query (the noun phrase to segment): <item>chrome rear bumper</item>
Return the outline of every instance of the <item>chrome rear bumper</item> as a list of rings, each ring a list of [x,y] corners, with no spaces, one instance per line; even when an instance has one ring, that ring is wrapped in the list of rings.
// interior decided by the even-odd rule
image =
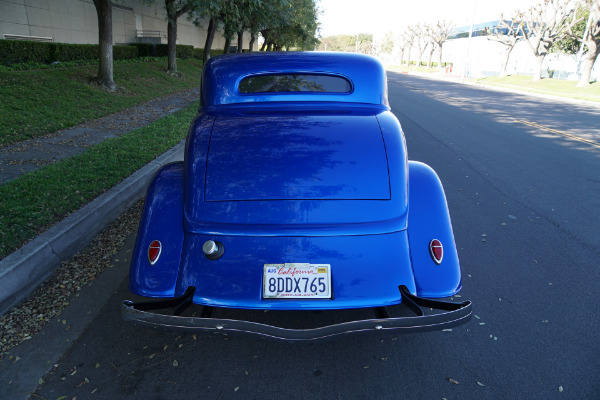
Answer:
[[[123,301],[121,309],[124,320],[130,321],[139,326],[195,333],[199,332],[231,334],[253,334],[272,339],[290,341],[314,341],[346,334],[387,332],[402,333],[420,332],[447,329],[467,322],[472,316],[472,303],[468,301],[458,303],[421,298],[411,294],[405,286],[399,286],[403,301],[417,316],[405,317],[389,317],[384,307],[375,308],[376,318],[372,319],[357,320],[307,329],[291,329],[256,322],[233,319],[212,318],[213,308],[205,307],[200,317],[188,317],[178,315],[191,304],[195,288],[189,287],[181,297],[156,301],[135,303],[128,300]],[[158,314],[151,310],[174,309],[173,315]],[[444,311],[437,314],[426,314],[422,307]]]

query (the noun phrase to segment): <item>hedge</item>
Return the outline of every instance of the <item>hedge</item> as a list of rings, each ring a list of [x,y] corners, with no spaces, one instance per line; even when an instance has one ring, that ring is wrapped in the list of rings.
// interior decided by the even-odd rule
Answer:
[[[191,45],[176,45],[176,52],[177,58],[185,59],[188,58],[192,58],[193,56],[194,47]],[[168,56],[168,44],[156,44],[156,52],[158,57],[164,57]]]
[[[8,40],[0,40],[0,64],[5,65],[9,65],[19,63],[47,63],[52,62],[52,47],[48,43],[28,41]]]
[[[203,59],[203,55],[204,49],[202,48],[194,48],[192,54],[192,58],[198,59],[201,60]],[[223,54],[223,49],[211,49],[210,52],[210,57],[215,57],[215,56]]]
[[[113,46],[113,58],[116,60],[121,60],[132,59],[142,56],[139,54],[139,50],[136,46],[130,45],[120,45],[118,46]]]
[[[133,46],[137,48],[137,56],[140,57],[151,57],[156,56],[156,48],[154,44],[148,43],[131,43],[130,46]]]
[[[98,45],[94,44],[73,44],[49,42],[41,42],[14,40],[0,40],[0,65],[7,65],[25,63],[43,63],[48,64],[57,61],[93,60],[98,59]],[[113,56],[114,60],[130,59],[138,57],[138,48],[134,46],[113,46]]]
[[[98,44],[75,44],[48,42],[41,42],[14,40],[0,40],[0,65],[6,65],[30,63],[49,64],[56,61],[60,62],[98,59]],[[133,43],[125,46],[117,45],[113,46],[113,59],[118,60],[130,59],[141,57],[157,56],[162,57],[168,56],[168,44]],[[182,59],[191,58],[202,59],[203,49],[194,47],[190,45],[176,45],[176,51],[177,57]],[[212,58],[223,53],[223,49],[211,49],[210,53]]]

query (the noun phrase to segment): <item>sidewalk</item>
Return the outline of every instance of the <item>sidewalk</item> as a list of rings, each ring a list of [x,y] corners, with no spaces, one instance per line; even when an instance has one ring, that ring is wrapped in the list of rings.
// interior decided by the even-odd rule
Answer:
[[[97,144],[109,138],[119,136],[130,131],[147,125],[166,115],[181,109],[199,98],[199,88],[194,88],[170,95],[164,96],[134,107],[64,130],[42,137],[0,148],[0,185],[43,166],[83,152],[88,148]]]
[[[183,159],[183,141],[175,147],[136,172],[119,184],[69,216],[16,251],[0,261],[0,315],[24,299],[65,260],[86,246],[93,237],[104,229],[120,214],[130,207],[144,195],[148,182],[158,168],[166,163]],[[43,166],[80,153],[88,148],[105,140],[147,125],[167,115],[183,108],[199,98],[199,88],[194,88],[152,100],[144,104],[43,137],[5,147],[0,149],[0,185]]]

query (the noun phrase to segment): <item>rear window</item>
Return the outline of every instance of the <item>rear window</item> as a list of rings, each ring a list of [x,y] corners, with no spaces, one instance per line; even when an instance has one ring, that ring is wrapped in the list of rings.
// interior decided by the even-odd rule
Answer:
[[[301,74],[273,74],[271,75],[259,75],[246,77],[240,82],[239,87],[240,93],[263,93],[286,92],[310,92],[333,93],[351,93],[352,87],[349,81],[341,76],[329,75]]]

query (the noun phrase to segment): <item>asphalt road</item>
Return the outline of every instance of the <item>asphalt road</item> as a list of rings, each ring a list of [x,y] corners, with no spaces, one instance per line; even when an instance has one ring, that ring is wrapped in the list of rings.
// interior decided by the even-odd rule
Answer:
[[[410,159],[426,162],[438,172],[445,186],[464,276],[462,298],[474,301],[474,320],[451,331],[401,335],[350,337],[323,343],[289,345],[247,337],[195,336],[138,329],[120,321],[119,301],[130,297],[124,281],[37,391],[34,398],[121,399],[443,399],[600,399],[600,321],[595,302],[600,289],[598,262],[600,258],[600,109],[389,73],[389,100],[405,131]],[[129,248],[125,248],[114,265],[126,270]]]

